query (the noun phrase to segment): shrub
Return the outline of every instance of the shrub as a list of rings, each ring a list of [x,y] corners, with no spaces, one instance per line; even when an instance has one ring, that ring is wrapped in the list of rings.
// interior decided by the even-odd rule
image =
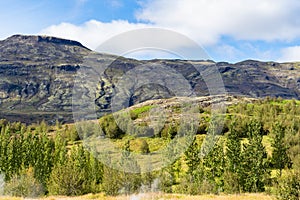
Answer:
[[[115,196],[119,194],[119,190],[121,189],[121,186],[119,178],[120,178],[119,175],[118,171],[114,169],[112,169],[106,166],[104,166],[103,173],[103,180],[101,186],[101,188],[106,195],[108,195]]]
[[[161,131],[160,135],[162,136],[160,137],[167,138],[173,139],[176,136],[178,127],[178,124],[175,122],[169,124],[168,125],[167,123]]]
[[[51,174],[48,184],[48,189],[50,194],[57,195],[65,195],[69,196],[74,195],[79,195],[83,194],[84,185],[85,179],[84,172],[78,168],[72,165],[72,163],[68,162],[66,164],[61,166],[59,165],[55,166]]]
[[[192,195],[215,194],[217,194],[217,189],[215,184],[210,181],[206,179],[201,180],[197,180],[191,181],[189,174],[188,176],[183,179],[180,184],[175,187],[173,187],[174,193],[178,193]]]
[[[277,193],[277,198],[283,200],[299,200],[300,198],[300,172],[298,171],[296,172],[290,171],[285,175],[284,175],[278,180]]]
[[[240,193],[240,187],[239,183],[240,181],[237,173],[229,172],[231,171],[226,171],[224,174],[224,192],[229,194],[233,194]]]
[[[44,189],[40,183],[34,178],[34,175],[33,168],[31,167],[27,169],[23,169],[19,175],[16,174],[12,176],[12,178],[5,184],[4,189],[4,194],[13,196],[26,197],[36,197],[40,196],[44,194]]]
[[[207,132],[207,127],[208,129],[207,124],[206,122],[200,122],[198,127],[197,130],[197,134],[206,134]]]
[[[143,154],[146,154],[150,152],[148,143],[147,142],[145,139],[140,139],[139,147],[139,151]]]
[[[200,195],[201,193],[201,183],[195,182],[189,182],[188,180],[184,179],[180,184],[175,186],[174,188],[173,186],[174,193],[186,194],[191,195]]]
[[[113,115],[111,114],[104,116],[101,118],[100,119],[100,125],[106,136],[113,139],[120,138],[124,135],[124,133],[119,127],[115,120]]]

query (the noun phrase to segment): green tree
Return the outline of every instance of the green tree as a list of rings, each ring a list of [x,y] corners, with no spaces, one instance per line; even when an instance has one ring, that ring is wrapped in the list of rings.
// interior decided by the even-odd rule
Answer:
[[[193,176],[196,170],[200,164],[201,158],[201,150],[200,146],[197,141],[195,137],[192,143],[189,147],[185,153],[185,160],[188,167],[187,175],[188,174],[189,174]]]
[[[240,192],[241,188],[240,189],[241,181],[241,176],[240,178],[242,164],[241,153],[241,140],[239,136],[239,134],[235,127],[236,125],[235,121],[233,122],[232,122],[229,128],[229,133],[227,134],[226,141],[226,157],[225,155],[226,163],[226,179],[224,176],[224,186],[226,191],[230,193],[234,192],[232,193]]]
[[[53,164],[53,162],[54,142],[48,138],[47,134],[45,131],[44,133],[40,133],[39,137],[39,141],[36,145],[36,158],[34,162],[34,170],[35,176],[39,182],[46,186],[46,182],[47,182],[50,176],[52,170]]]
[[[63,165],[56,165],[52,171],[48,184],[48,189],[50,194],[55,195],[69,195],[67,196],[76,195],[80,195],[84,193],[84,187],[85,177],[86,179],[84,172],[79,168],[75,166],[74,167],[74,163],[70,161]]]
[[[215,187],[214,192],[224,191],[223,190],[224,183],[223,176],[225,167],[224,150],[224,145],[223,141],[219,141],[213,148],[204,158],[203,164],[204,166],[204,174],[208,181],[210,181]]]
[[[280,123],[276,123],[274,127],[273,128],[274,140],[272,144],[272,146],[274,149],[272,153],[272,159],[271,161],[273,165],[276,169],[279,169],[280,177],[282,174],[282,170],[287,166],[290,164],[290,159],[288,155],[287,154],[287,149],[288,149],[284,142],[285,132],[285,128]]]
[[[48,189],[51,194],[66,195],[79,195],[88,193],[93,192],[98,192],[102,178],[103,173],[101,168],[95,159],[91,160],[91,156],[89,152],[85,151],[81,144],[77,146],[73,146],[69,153],[62,164],[60,162],[56,163],[56,164],[51,173],[48,183]]]
[[[131,141],[127,140],[124,146],[124,148],[121,159],[119,164],[123,167],[124,170],[119,172],[120,176],[120,177],[122,192],[123,193],[127,195],[130,194],[137,192],[141,185],[141,179],[140,168],[137,162],[132,156],[130,150],[130,142]]]
[[[243,183],[243,187],[244,191],[249,192],[260,192],[264,191],[264,187],[268,177],[269,173],[267,162],[267,153],[262,143],[263,127],[261,123],[255,120],[251,120],[247,125],[247,129],[248,141],[249,142],[244,144],[244,150],[242,154],[243,156],[242,174],[244,182]]]

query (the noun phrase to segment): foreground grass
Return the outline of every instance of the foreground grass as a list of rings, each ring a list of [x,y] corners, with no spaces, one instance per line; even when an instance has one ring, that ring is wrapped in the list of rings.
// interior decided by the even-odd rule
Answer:
[[[82,196],[76,197],[51,196],[50,197],[40,198],[42,200],[97,200],[175,200],[179,199],[188,200],[205,200],[209,199],[222,200],[275,200],[275,198],[271,196],[263,194],[250,194],[228,195],[209,195],[193,196],[177,194],[167,194],[151,193],[143,194],[128,196],[121,196],[113,197],[105,196],[105,195],[101,193],[102,194],[90,194]],[[0,200],[21,200],[24,198],[6,197],[0,197]]]

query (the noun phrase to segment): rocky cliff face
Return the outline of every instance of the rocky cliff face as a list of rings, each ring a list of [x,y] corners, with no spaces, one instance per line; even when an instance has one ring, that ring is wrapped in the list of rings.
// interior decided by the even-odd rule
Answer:
[[[68,122],[72,122],[72,94],[74,81],[81,81],[75,76],[83,69],[88,69],[92,66],[105,66],[104,73],[99,77],[96,73],[91,76],[96,81],[97,86],[82,82],[82,88],[96,87],[95,94],[89,94],[94,99],[96,107],[99,112],[110,112],[111,102],[113,96],[120,85],[125,84],[130,93],[128,97],[128,106],[153,99],[169,98],[173,96],[189,95],[181,90],[185,90],[177,75],[179,74],[188,82],[191,90],[197,96],[210,95],[202,75],[209,71],[212,65],[216,66],[222,76],[226,90],[229,94],[253,97],[277,96],[300,99],[300,63],[283,63],[246,61],[234,64],[224,63],[215,63],[211,61],[156,60],[146,61],[141,61],[93,52],[82,45],[79,42],[46,36],[30,36],[16,35],[0,42],[0,118],[6,118],[30,123],[44,119],[53,123],[57,120]],[[156,66],[164,66],[174,71],[174,77],[167,77],[168,73],[162,74],[158,72],[154,73]],[[136,74],[146,76],[123,81],[123,76],[129,76],[132,71]],[[177,85],[172,90],[170,85]],[[163,81],[168,78],[168,83]]]

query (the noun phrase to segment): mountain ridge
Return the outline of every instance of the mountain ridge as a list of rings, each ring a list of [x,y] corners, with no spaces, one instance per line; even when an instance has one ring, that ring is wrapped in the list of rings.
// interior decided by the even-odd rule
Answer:
[[[94,66],[107,67],[101,77],[93,76],[98,82],[95,99],[96,110],[100,113],[111,112],[111,103],[118,81],[132,71],[141,74],[145,73],[142,66],[165,66],[176,73],[181,74],[189,83],[196,96],[209,96],[209,91],[201,74],[207,73],[212,65],[216,66],[223,80],[226,92],[230,95],[242,96],[254,98],[262,98],[268,96],[280,97],[290,99],[300,99],[300,63],[292,62],[288,63],[266,62],[247,60],[232,64],[226,62],[168,59],[136,60],[103,53],[99,53],[92,51],[76,41],[48,36],[15,35],[0,41],[0,118],[5,117],[12,119],[25,115],[17,120],[29,123],[39,121],[44,118],[48,121],[72,122],[72,94],[76,76],[82,69],[89,68],[89,65]],[[158,80],[158,84],[145,84],[135,76],[138,87],[129,88],[132,93],[129,100],[129,106],[144,102],[148,100],[170,98],[175,96],[160,80],[161,76],[152,77],[152,81]],[[170,75],[170,84],[178,84],[178,80]],[[87,84],[82,86],[88,88],[93,86]]]
[[[6,42],[11,41],[13,42],[28,41],[32,43],[37,42],[39,43],[40,42],[52,43],[68,45],[79,46],[88,49],[87,47],[83,46],[80,42],[73,40],[72,40],[56,37],[44,35],[37,35],[35,36],[31,35],[27,35],[15,34],[17,35],[13,35],[4,40],[1,40],[0,43],[4,41]]]

